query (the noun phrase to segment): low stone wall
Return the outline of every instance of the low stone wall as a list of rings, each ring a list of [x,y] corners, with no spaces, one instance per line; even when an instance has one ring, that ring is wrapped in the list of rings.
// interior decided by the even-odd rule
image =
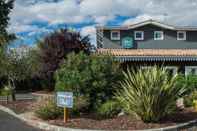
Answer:
[[[42,94],[32,93],[33,97],[34,95],[34,100],[35,98],[38,102],[43,100],[44,99],[55,99],[55,95],[53,94]]]

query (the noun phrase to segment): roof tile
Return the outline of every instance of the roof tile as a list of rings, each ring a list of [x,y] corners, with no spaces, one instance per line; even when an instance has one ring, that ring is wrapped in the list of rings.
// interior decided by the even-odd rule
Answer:
[[[115,56],[197,56],[197,49],[98,49],[97,52],[99,54],[107,54]]]

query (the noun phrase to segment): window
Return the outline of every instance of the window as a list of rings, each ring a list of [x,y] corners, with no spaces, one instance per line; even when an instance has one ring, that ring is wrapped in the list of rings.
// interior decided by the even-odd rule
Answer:
[[[144,40],[144,32],[142,31],[136,31],[134,32],[135,38],[135,40]]]
[[[184,31],[178,31],[177,34],[177,40],[186,40],[186,32]]]
[[[177,74],[178,70],[179,69],[175,66],[167,66],[166,69],[170,76],[171,75],[172,76]]]
[[[154,34],[154,40],[163,40],[164,39],[164,35],[163,31],[155,31]]]
[[[111,31],[111,40],[120,40],[120,31]]]
[[[186,66],[185,69],[185,75],[197,75],[197,66]]]

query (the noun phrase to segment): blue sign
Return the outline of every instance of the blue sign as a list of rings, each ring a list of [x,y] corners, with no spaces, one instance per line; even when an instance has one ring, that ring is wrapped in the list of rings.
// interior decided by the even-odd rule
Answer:
[[[59,107],[63,107],[72,108],[73,106],[73,93],[71,92],[57,92],[57,106]]]
[[[122,39],[122,44],[123,48],[133,48],[133,38],[129,37],[126,37]]]

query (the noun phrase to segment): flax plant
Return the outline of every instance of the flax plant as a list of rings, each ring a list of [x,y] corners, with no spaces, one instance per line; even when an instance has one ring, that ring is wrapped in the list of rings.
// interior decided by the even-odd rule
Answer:
[[[174,111],[176,107],[176,101],[178,97],[182,95],[185,91],[185,87],[177,87],[176,85],[177,79],[177,75],[172,76],[169,73],[164,67],[160,68],[156,66],[153,67],[149,69],[140,69],[137,71],[128,69],[124,74],[124,80],[120,82],[120,87],[118,91],[116,93],[116,98],[124,105],[124,109],[130,113],[134,113],[139,117],[145,122],[157,122],[161,120],[161,119]]]

